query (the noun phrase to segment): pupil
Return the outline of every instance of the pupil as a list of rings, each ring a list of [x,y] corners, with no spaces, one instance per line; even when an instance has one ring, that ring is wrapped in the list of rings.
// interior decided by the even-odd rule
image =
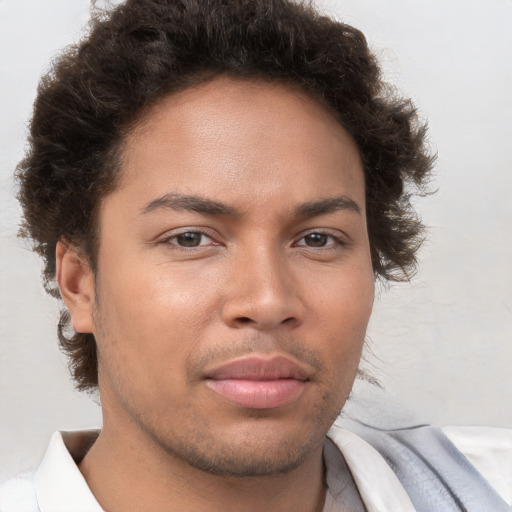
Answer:
[[[306,238],[306,242],[308,246],[313,247],[322,247],[326,245],[328,235],[316,233],[312,233],[314,234],[307,235]]]
[[[179,245],[186,247],[195,247],[200,245],[202,235],[199,233],[187,232],[189,233],[183,233],[177,236],[177,241]]]

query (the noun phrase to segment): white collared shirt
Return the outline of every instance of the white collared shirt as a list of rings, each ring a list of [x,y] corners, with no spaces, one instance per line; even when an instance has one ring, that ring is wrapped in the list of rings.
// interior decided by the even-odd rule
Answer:
[[[103,512],[78,468],[71,454],[73,445],[85,445],[97,435],[97,431],[79,431],[75,432],[56,432],[52,437],[44,459],[35,473],[24,473],[12,478],[0,486],[0,512]],[[324,512],[340,512],[345,510],[347,495],[342,493],[342,467],[348,467],[362,502],[369,512],[388,512],[393,509],[402,512],[415,512],[414,507],[402,484],[381,455],[369,444],[354,433],[342,428],[337,428],[330,432],[324,447],[324,456],[327,472],[326,477],[328,486]],[[512,503],[512,433],[509,429],[470,427],[450,428],[444,430],[450,439],[468,458],[510,506]]]

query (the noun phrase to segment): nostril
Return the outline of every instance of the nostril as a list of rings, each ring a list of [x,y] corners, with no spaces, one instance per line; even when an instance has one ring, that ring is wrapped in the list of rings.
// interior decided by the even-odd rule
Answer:
[[[239,324],[248,324],[253,322],[253,320],[249,317],[239,317],[236,319]],[[292,323],[295,319],[295,317],[287,317],[289,318],[285,318],[281,323],[283,324],[287,324]]]

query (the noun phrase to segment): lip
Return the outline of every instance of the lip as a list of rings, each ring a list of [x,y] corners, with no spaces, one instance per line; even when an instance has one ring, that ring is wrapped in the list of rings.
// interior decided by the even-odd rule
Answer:
[[[288,357],[281,356],[250,356],[231,361],[206,373],[206,384],[209,388],[229,401],[244,408],[259,409],[268,409],[283,406],[295,400],[303,393],[308,381],[308,373]]]

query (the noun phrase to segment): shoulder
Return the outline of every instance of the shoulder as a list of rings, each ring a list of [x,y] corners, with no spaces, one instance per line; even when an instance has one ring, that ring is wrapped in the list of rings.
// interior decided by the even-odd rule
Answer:
[[[512,496],[511,448],[512,433],[509,429],[474,427],[449,427],[442,429],[429,425],[420,425],[389,429],[380,428],[352,420],[344,419],[337,425],[355,433],[377,450],[399,479],[414,502],[429,510],[441,510],[444,505],[464,507],[468,510],[509,510]],[[438,508],[431,506],[431,497],[436,497]]]
[[[512,429],[505,428],[472,426],[460,427],[442,427],[443,432],[457,448],[495,489],[500,493],[508,504],[512,506]]]
[[[15,476],[0,484],[0,512],[39,512],[34,483],[34,472],[24,472]]]

